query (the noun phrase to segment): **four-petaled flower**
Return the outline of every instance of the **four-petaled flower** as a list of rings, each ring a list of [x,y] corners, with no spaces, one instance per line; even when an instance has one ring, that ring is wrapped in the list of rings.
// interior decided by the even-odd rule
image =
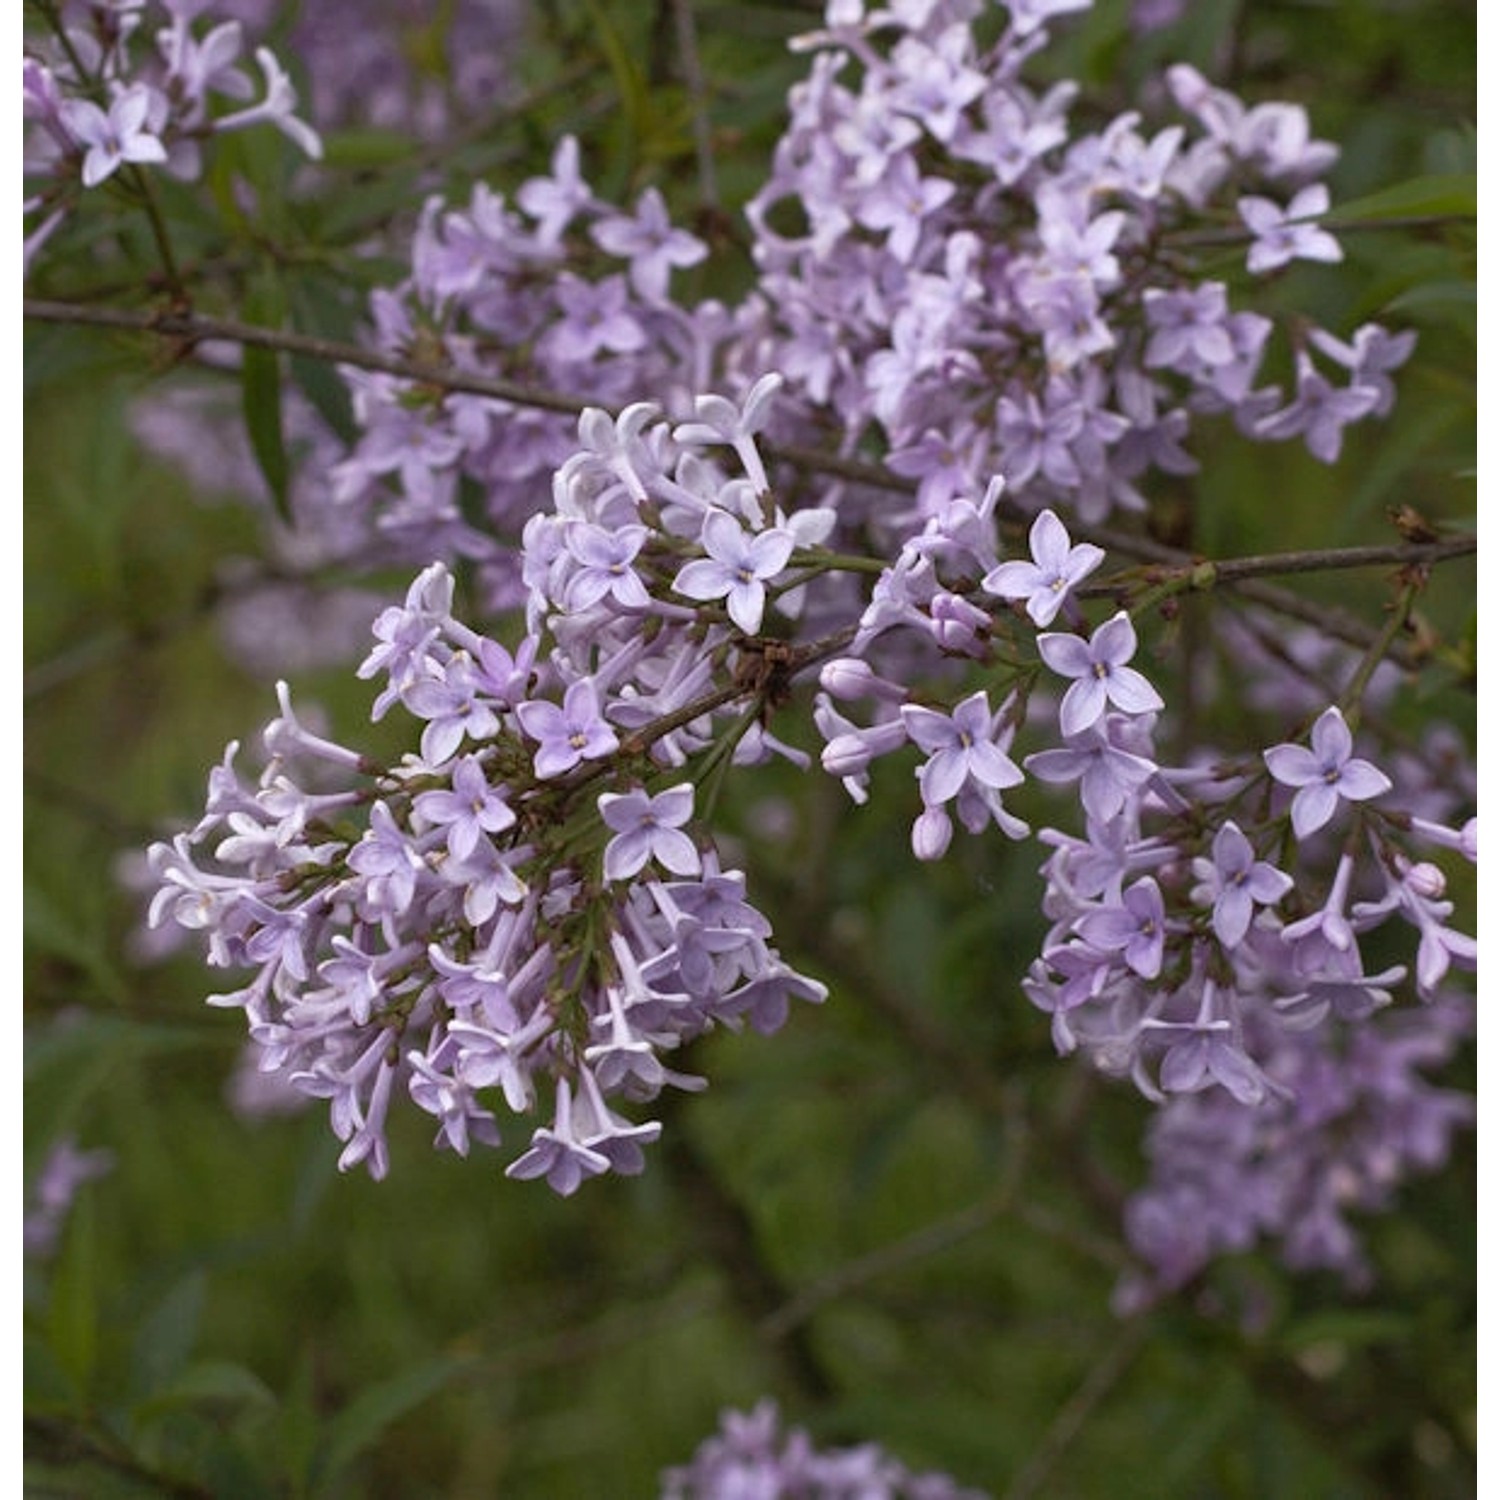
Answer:
[[[652,857],[676,876],[691,876],[701,873],[701,859],[694,843],[681,829],[693,816],[693,787],[685,782],[651,796],[642,790],[601,794],[597,802],[604,821],[617,835],[606,845],[603,867],[606,880],[624,880],[638,873]]]
[[[1138,641],[1129,615],[1122,610],[1096,630],[1088,641],[1073,634],[1050,633],[1037,636],[1037,648],[1047,666],[1062,676],[1074,679],[1060,705],[1060,727],[1065,736],[1077,735],[1098,721],[1109,702],[1130,715],[1162,710],[1164,702],[1143,674],[1126,665],[1134,654]]]
[[[759,631],[765,604],[765,580],[775,577],[786,565],[796,544],[790,533],[775,527],[756,534],[748,533],[730,513],[715,510],[704,522],[701,541],[708,557],[687,563],[679,572],[672,587],[680,594],[700,602],[725,598],[730,619],[748,636]]]
[[[88,99],[70,99],[61,106],[67,129],[85,149],[82,167],[82,179],[85,187],[93,187],[105,180],[125,163],[156,163],[166,161],[166,148],[147,125],[153,96],[145,85],[136,85],[123,91],[110,104],[107,112]]]
[[[1023,773],[995,742],[997,726],[989,708],[987,694],[981,690],[960,701],[949,715],[914,705],[903,705],[900,712],[910,738],[930,756],[919,772],[921,796],[927,808],[937,807],[953,798],[970,778],[987,788],[1002,790],[1023,782]]]
[[[1293,885],[1292,877],[1268,862],[1256,860],[1251,842],[1233,821],[1227,821],[1213,840],[1211,860],[1194,860],[1194,871],[1206,883],[1194,891],[1194,899],[1212,899],[1214,931],[1226,948],[1233,948],[1243,940],[1251,922],[1254,904],[1271,905],[1278,901]]]
[[[1264,752],[1264,759],[1274,779],[1297,790],[1291,805],[1292,828],[1300,840],[1322,828],[1334,815],[1340,798],[1353,801],[1368,800],[1391,789],[1391,780],[1370,762],[1352,757],[1352,735],[1338,707],[1327,708],[1312,727],[1310,749],[1291,743],[1283,743]]]
[[[1126,964],[1144,979],[1155,979],[1162,970],[1166,924],[1163,897],[1154,879],[1145,876],[1124,892],[1118,904],[1105,906],[1084,916],[1077,925],[1086,942],[1101,950],[1121,953]]]
[[[533,701],[520,704],[515,711],[525,733],[539,743],[534,762],[535,775],[543,779],[560,776],[585,759],[601,759],[619,748],[618,737],[601,715],[593,682],[583,677],[568,688],[561,707],[546,701]]]
[[[1000,598],[1025,598],[1027,613],[1038,627],[1050,625],[1065,601],[1068,591],[1099,566],[1105,555],[1102,549],[1086,542],[1073,546],[1067,530],[1051,509],[1042,510],[1030,529],[1029,542],[1033,561],[1008,561],[990,572],[983,581],[984,589]]]

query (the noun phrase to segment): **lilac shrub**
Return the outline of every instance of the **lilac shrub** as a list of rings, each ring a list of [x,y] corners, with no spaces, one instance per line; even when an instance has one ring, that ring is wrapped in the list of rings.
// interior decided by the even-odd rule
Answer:
[[[262,1068],[329,1106],[344,1165],[387,1171],[386,1116],[402,1097],[436,1119],[443,1149],[500,1144],[495,1098],[512,1114],[552,1111],[507,1171],[571,1194],[588,1176],[639,1170],[659,1127],[614,1112],[702,1082],[669,1067],[673,1052],[713,1027],[779,1028],[793,999],[822,1000],[824,986],[791,968],[712,841],[717,792],[732,768],[810,757],[771,728],[809,673],[820,764],[861,805],[876,797],[875,762],[902,765],[914,857],[941,861],[960,832],[1041,845],[1045,936],[1020,985],[1062,1053],[1130,1083],[1157,1107],[1147,1183],[1126,1225],[1145,1267],[1125,1301],[1182,1285],[1216,1254],[1272,1237],[1294,1264],[1362,1268],[1344,1209],[1377,1205],[1402,1172],[1435,1165],[1464,1110],[1419,1077],[1460,1044],[1466,1003],[1450,976],[1476,962],[1446,884],[1477,848],[1471,797],[1376,721],[1394,672],[1381,661],[1403,618],[1361,656],[1257,612],[1221,613],[1229,671],[1194,684],[1195,700],[1251,717],[1249,745],[1176,745],[1180,701],[1154,650],[1158,613],[1217,584],[1210,564],[1109,572],[1103,523],[1196,466],[1194,431],[1222,417],[1252,441],[1296,440],[1333,463],[1349,424],[1387,413],[1413,337],[1366,322],[1346,338],[1301,320],[1283,330],[1295,390],[1268,383],[1279,331],[1194,256],[1230,234],[1250,278],[1339,257],[1323,178],[1337,156],[1294,104],[1246,104],[1182,65],[1164,79],[1178,118],[1150,125],[1134,110],[1087,130],[1072,121],[1073,85],[1036,92],[1022,74],[1072,0],[1007,4],[998,31],[966,0],[882,9],[833,0],[764,189],[750,203],[757,288],[736,307],[673,298],[709,246],[674,224],[653,188],[622,209],[595,195],[571,137],[509,200],[483,183],[457,208],[434,196],[421,210],[407,279],[370,299],[376,349],[479,379],[524,382],[514,400],[349,369],[358,436],[298,502],[298,519],[327,511],[383,555],[426,565],[401,606],[384,611],[360,675],[380,682],[372,716],[408,715],[416,748],[392,767],[302,725],[283,686],[260,779],[247,785],[226,756],[196,829],[153,848],[154,918],[203,932],[212,964],[253,975],[215,1003],[243,1009]],[[450,568],[476,576],[481,616],[522,615],[509,643],[462,620]],[[822,479],[784,450],[798,443],[885,466]],[[1191,1142],[1211,1140],[1248,1188],[1219,1199]],[[1404,612],[1426,579],[1416,564],[1397,578]],[[1195,1233],[1163,1229],[1190,1202]]]

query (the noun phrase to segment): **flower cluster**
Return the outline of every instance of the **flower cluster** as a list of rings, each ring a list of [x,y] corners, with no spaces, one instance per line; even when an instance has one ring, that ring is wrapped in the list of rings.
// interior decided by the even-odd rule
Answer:
[[[770,925],[745,897],[745,881],[694,834],[695,785],[780,747],[758,720],[773,688],[768,677],[725,727],[714,720],[748,689],[745,631],[757,630],[794,549],[819,531],[820,517],[765,515],[745,480],[725,480],[692,445],[720,437],[679,428],[680,455],[667,473],[667,432],[639,407],[615,422],[593,410],[579,423],[584,447],[556,478],[557,509],[528,525],[525,558],[533,627],[513,652],[454,618],[452,576],[435,563],[375,623],[376,644],[360,673],[385,680],[372,712],[377,719],[398,704],[422,724],[418,753],[387,769],[303,726],[283,685],[280,715],[265,732],[271,761],[253,788],[239,779],[233,746],[210,780],[207,812],[195,829],[149,853],[158,888],[151,917],[204,932],[211,965],[254,969],[250,983],[213,1003],[243,1007],[264,1070],[282,1072],[301,1093],[328,1099],[344,1168],[363,1162],[377,1178],[387,1171],[386,1116],[398,1088],[439,1121],[438,1144],[466,1153],[472,1141],[496,1146],[500,1129],[479,1093],[496,1088],[512,1113],[527,1113],[543,1095],[555,1114],[507,1171],[571,1194],[586,1176],[638,1170],[659,1124],[631,1125],[608,1100],[651,1101],[665,1085],[700,1085],[662,1059],[713,1026],[778,1029],[793,999],[822,1000],[824,987],[793,970],[770,945]],[[301,767],[330,773],[341,784],[319,791]]]
[[[1261,382],[1274,327],[1200,272],[1193,247],[1236,223],[1251,277],[1341,253],[1321,220],[1333,150],[1292,104],[1247,105],[1181,66],[1164,80],[1181,120],[1151,132],[1133,111],[1086,132],[1070,123],[1071,85],[1038,94],[1021,80],[1053,17],[1085,0],[1011,0],[997,37],[970,0],[882,8],[832,0],[768,183],[750,207],[759,285],[739,307],[678,304],[671,287],[709,254],[648,188],[627,212],[593,194],[571,138],[509,200],[480,183],[463,209],[429,200],[416,231],[410,278],[370,303],[382,352],[531,386],[514,400],[347,370],[360,435],[298,501],[299,520],[327,510],[370,555],[435,561],[376,623],[376,719],[397,705],[421,724],[418,751],[391,768],[308,731],[283,697],[260,782],[245,786],[226,757],[194,833],[154,848],[155,919],[204,930],[213,964],[256,971],[225,1003],[244,1008],[263,1067],[330,1105],[344,1164],[386,1171],[385,1116],[401,1093],[439,1120],[438,1145],[497,1144],[490,1090],[514,1113],[554,1110],[509,1171],[571,1193],[586,1176],[638,1169],[657,1124],[631,1125],[610,1107],[697,1084],[664,1060],[710,1027],[779,1027],[791,1000],[824,994],[778,955],[738,873],[721,867],[706,823],[732,767],[809,758],[772,731],[802,672],[819,671],[811,712],[825,770],[866,803],[879,759],[907,764],[913,855],[942,860],[959,829],[1042,844],[1046,937],[1020,988],[1050,1020],[1055,1046],[1135,1085],[1170,1120],[1241,1133],[1243,1160],[1288,1180],[1288,1119],[1388,1130],[1385,1102],[1425,1093],[1413,1070],[1451,1049],[1449,972],[1476,959],[1446,891],[1454,858],[1476,857],[1471,803],[1383,733],[1355,752],[1364,712],[1390,684],[1379,658],[1321,657],[1251,610],[1223,621],[1234,674],[1193,689],[1261,715],[1254,748],[1173,745],[1174,716],[1141,643],[1159,608],[1204,585],[1193,569],[1105,576],[1106,551],[1086,534],[1115,509],[1141,510],[1154,476],[1190,474],[1194,421],[1227,416],[1249,439],[1300,439],[1330,462],[1349,423],[1386,412],[1413,338],[1366,323],[1346,340],[1302,322],[1293,332],[1294,394]],[[1178,1285],[1217,1250],[1279,1234],[1298,1263],[1356,1264],[1358,1251],[1328,1228],[1319,1257],[1295,1244],[1306,1203],[1372,1203],[1339,1145],[1299,1145],[1303,1186],[1220,1232],[1210,1211],[1189,1249],[1149,1228],[1197,1170],[1165,1144],[1130,1230],[1158,1285]],[[904,490],[836,477],[822,488],[761,451],[761,435],[879,456]],[[509,647],[463,622],[446,562],[477,561],[481,611],[524,610],[524,635]],[[1383,1153],[1370,1184],[1433,1161],[1460,1112],[1440,1102],[1418,1149]],[[1413,992],[1442,1046],[1382,1052],[1404,1029],[1380,1013]],[[1394,1094],[1362,1084],[1400,1051]],[[599,401],[573,425],[557,392]]]
[[[760,283],[737,315],[732,369],[781,368],[805,403],[800,430],[834,434],[847,452],[874,441],[894,472],[917,479],[916,522],[999,471],[1023,509],[1059,504],[1095,522],[1114,509],[1143,510],[1152,474],[1185,475],[1198,467],[1186,444],[1196,421],[1225,414],[1251,439],[1303,438],[1313,455],[1332,462],[1346,425],[1390,408],[1389,372],[1409,355],[1414,339],[1367,323],[1347,343],[1309,324],[1294,332],[1297,385],[1290,395],[1261,379],[1274,325],[1265,315],[1233,308],[1228,282],[1200,272],[1194,246],[1223,240],[1217,225],[1232,216],[1244,227],[1247,272],[1262,277],[1298,259],[1339,260],[1338,241],[1318,223],[1330,200],[1321,178],[1337,157],[1336,147],[1312,137],[1305,111],[1291,103],[1246,104],[1181,64],[1164,81],[1182,119],[1153,130],[1135,109],[1085,131],[1068,119],[1077,86],[1061,83],[1039,94],[1022,80],[1026,63],[1048,43],[1048,19],[1088,5],[1007,0],[1008,23],[992,43],[978,2],[945,1],[869,11],[861,4],[829,4],[827,28],[802,39],[813,55],[808,78],[791,92],[792,121],[776,149],[771,176],[749,205]]]
[[[1266,1039],[1265,1072],[1275,1085],[1259,1107],[1247,1110],[1227,1091],[1178,1095],[1153,1119],[1145,1143],[1150,1179],[1126,1206],[1125,1236],[1143,1268],[1125,1277],[1116,1294],[1121,1309],[1133,1308],[1184,1285],[1220,1254],[1249,1250],[1263,1239],[1279,1240],[1284,1261],[1295,1270],[1334,1270],[1355,1286],[1367,1286],[1372,1273],[1348,1214],[1389,1208],[1396,1184],[1414,1171],[1436,1169],[1447,1159],[1451,1134],[1473,1122],[1474,1101],[1466,1095],[1432,1086],[1420,1072],[1446,1063],[1473,1027],[1471,1008],[1449,997],[1416,1012],[1382,1014],[1343,1040],[1325,1029],[1277,1031]]]
[[[75,0],[52,11],[53,31],[27,41],[23,67],[23,112],[27,123],[24,170],[29,183],[26,211],[40,216],[26,240],[26,262],[67,218],[82,191],[125,178],[142,166],[159,166],[174,177],[191,180],[203,173],[203,146],[215,135],[261,125],[275,127],[311,158],[321,156],[320,136],[297,114],[298,94],[288,74],[269,47],[254,49],[255,75],[242,64],[243,27],[230,19],[204,30],[198,24],[208,6],[196,0]],[[225,110],[225,100],[241,106]]]
[[[669,222],[660,192],[648,188],[628,213],[598,200],[581,175],[579,145],[568,137],[554,151],[550,175],[523,182],[512,204],[481,183],[463,210],[429,200],[415,234],[410,279],[371,298],[374,344],[382,352],[621,406],[644,395],[686,415],[692,390],[708,385],[713,334],[726,315],[715,303],[687,313],[668,296],[671,273],[704,260],[707,245]],[[491,571],[491,595],[498,603],[512,600],[516,585],[512,539],[534,512],[537,489],[572,450],[573,418],[488,396],[427,390],[392,376],[346,370],[361,435],[329,476],[326,501],[332,508],[378,515],[381,535],[407,547],[408,556],[478,557]]]
[[[938,1473],[914,1474],[876,1444],[818,1450],[803,1429],[783,1430],[775,1403],[764,1399],[750,1413],[724,1411],[719,1432],[702,1442],[689,1465],[667,1470],[662,1477],[661,1500],[725,1500],[729,1497],[795,1497],[799,1500],[837,1500],[856,1495],[863,1500],[984,1500],[982,1492],[962,1487],[949,1476]]]

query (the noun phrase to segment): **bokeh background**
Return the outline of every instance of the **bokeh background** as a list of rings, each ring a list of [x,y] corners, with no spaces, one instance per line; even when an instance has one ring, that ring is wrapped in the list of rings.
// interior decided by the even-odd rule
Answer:
[[[27,1493],[61,1496],[647,1497],[733,1407],[770,1395],[822,1443],[881,1442],[904,1461],[1012,1497],[1460,1497],[1474,1493],[1474,1163],[1467,1135],[1442,1173],[1404,1185],[1391,1213],[1361,1221],[1378,1278],[1368,1290],[1289,1272],[1268,1252],[1233,1257],[1173,1298],[1128,1319],[1111,1308],[1126,1260],[1119,1208],[1142,1175],[1146,1102],[1061,1061],[1017,982],[1042,933],[1034,849],[962,839],[941,867],[915,866],[899,795],[855,811],[832,781],[777,767],[742,779],[726,808],[783,951],[832,992],[773,1037],[716,1034],[690,1059],[713,1086],[665,1105],[665,1134],[643,1177],[592,1182],[571,1200],[502,1177],[503,1157],[437,1155],[425,1115],[395,1118],[389,1180],[340,1175],[323,1111],[246,1113],[240,1017],[202,1004],[218,982],[188,949],[164,955],[141,927],[140,851],[199,813],[206,774],[229,740],[255,741],[280,675],[352,733],[373,696],[335,652],[407,577],[361,578],[370,601],[291,604],[260,569],[269,500],[253,469],[218,457],[238,387],[153,360],[138,340],[36,327],[25,351],[25,1175],[33,1185],[58,1140],[106,1154],[47,1251],[26,1256]],[[319,1],[262,7],[330,148],[316,223],[294,196],[290,148],[243,149],[269,209],[203,250],[229,299],[256,295],[236,259],[263,266],[266,235],[311,248],[272,263],[275,288],[315,332],[351,337],[426,191],[514,186],[545,168],[555,138],[573,131],[605,197],[658,183],[683,215],[694,208],[693,91],[674,62],[670,6],[597,0],[503,6],[494,69],[461,79],[463,5],[370,5],[406,72],[392,96],[446,101],[328,129],[316,108],[350,118],[339,46],[318,35]],[[1300,268],[1264,293],[1341,328],[1377,314],[1420,331],[1391,419],[1352,430],[1339,465],[1217,434],[1183,503],[1192,546],[1213,556],[1389,539],[1388,507],[1459,522],[1474,514],[1474,235],[1419,225],[1347,236],[1345,266]],[[1047,55],[1113,112],[1162,64],[1183,59],[1249,97],[1299,100],[1344,154],[1333,175],[1335,206],[1417,178],[1458,177],[1474,168],[1474,8],[1438,0],[1196,0],[1163,29],[1140,29],[1142,5],[1103,3]],[[693,8],[725,209],[756,188],[801,62],[784,43],[819,20],[811,5],[699,3]],[[1395,709],[1413,731],[1438,718],[1472,737],[1473,685],[1451,669],[1411,688]],[[1448,640],[1472,640],[1474,569],[1450,565],[1421,607]],[[180,432],[197,473],[141,440],[162,393],[192,386],[207,404]],[[728,234],[686,291],[733,293],[750,274]],[[1342,574],[1307,591],[1379,616],[1381,581]],[[77,292],[63,260],[32,289]],[[1468,1053],[1438,1081],[1472,1087]]]

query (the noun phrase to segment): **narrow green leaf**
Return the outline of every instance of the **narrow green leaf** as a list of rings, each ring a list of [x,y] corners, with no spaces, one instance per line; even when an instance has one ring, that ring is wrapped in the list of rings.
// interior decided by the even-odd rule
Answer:
[[[1341,223],[1366,222],[1388,218],[1431,217],[1473,218],[1477,216],[1477,177],[1471,173],[1420,176],[1345,204],[1336,204],[1329,217]]]
[[[176,1379],[187,1364],[196,1341],[207,1287],[207,1277],[201,1267],[195,1267],[175,1282],[140,1324],[135,1337],[132,1354],[133,1389],[143,1395],[153,1393]]]
[[[324,1442],[315,1466],[315,1492],[328,1494],[336,1480],[394,1422],[427,1400],[458,1374],[473,1367],[471,1357],[439,1356],[361,1392],[339,1415],[326,1425]]]
[[[245,1410],[273,1410],[278,1404],[276,1394],[250,1369],[234,1362],[219,1360],[206,1360],[192,1364],[148,1400],[135,1407],[134,1416],[138,1422],[150,1421],[178,1408],[211,1406],[234,1412]]]
[[[47,1314],[48,1341],[59,1368],[66,1374],[81,1404],[89,1403],[97,1355],[98,1337],[97,1242],[91,1193],[85,1186],[75,1199],[50,1287]]]
[[[243,351],[242,382],[242,407],[254,456],[281,519],[291,521],[288,496],[289,470],[282,425],[281,376],[278,356],[274,351],[247,347]],[[286,309],[280,284],[273,271],[266,270],[251,278],[246,300],[246,313],[250,322],[271,327],[281,327]]]

